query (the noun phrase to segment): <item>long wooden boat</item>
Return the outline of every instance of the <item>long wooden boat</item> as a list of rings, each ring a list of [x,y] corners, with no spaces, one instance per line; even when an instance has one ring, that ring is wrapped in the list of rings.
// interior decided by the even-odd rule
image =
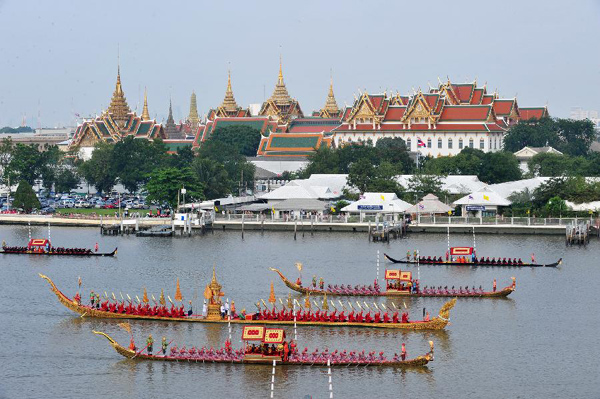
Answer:
[[[470,247],[454,247],[450,249],[450,254],[446,254],[446,260],[443,260],[441,256],[436,257],[426,256],[421,256],[418,260],[406,258],[400,259],[393,258],[387,254],[383,254],[387,260],[393,263],[399,263],[407,265],[424,265],[447,266],[484,266],[507,267],[556,267],[562,263],[562,258],[553,263],[527,263],[520,260],[513,259],[481,257],[474,256],[474,249]]]
[[[287,313],[285,318],[281,318],[280,313],[274,313],[265,320],[262,316],[250,315],[245,316],[235,315],[231,318],[211,317],[210,302],[209,303],[209,313],[207,317],[194,314],[190,316],[183,314],[175,316],[162,316],[147,314],[124,313],[104,310],[83,304],[75,299],[67,296],[57,288],[52,280],[43,274],[38,275],[50,284],[51,290],[56,296],[62,305],[83,317],[117,319],[149,320],[171,322],[222,323],[280,325],[318,326],[347,327],[357,327],[416,330],[442,330],[448,325],[450,312],[456,302],[456,298],[447,302],[441,307],[437,316],[428,321],[391,322],[357,321],[342,320],[329,321],[331,317],[327,316],[328,321],[319,320],[296,320]],[[221,303],[216,303],[217,313]]]
[[[321,295],[325,294],[333,296],[365,296],[388,297],[447,297],[470,298],[504,298],[511,294],[516,288],[516,281],[514,277],[512,284],[498,291],[484,291],[480,289],[466,287],[458,289],[443,287],[427,287],[412,289],[408,288],[408,283],[414,283],[411,272],[396,270],[386,270],[386,281],[395,281],[386,287],[385,291],[382,291],[380,286],[376,285],[372,286],[333,286],[329,285],[322,289],[315,287],[305,287],[289,280],[277,269],[271,268],[272,271],[276,272],[287,287],[297,292],[305,294],[316,294]]]
[[[93,252],[91,249],[83,250],[73,248],[69,248],[59,249],[54,248],[47,252],[41,252],[24,249],[12,249],[7,247],[1,250],[0,249],[0,254],[26,255],[45,256],[65,256],[88,257],[114,257],[117,253],[117,247],[112,252],[104,253]]]
[[[143,360],[210,364],[214,363],[237,364],[255,364],[269,366],[275,361],[277,365],[292,366],[350,366],[393,367],[422,367],[434,360],[433,342],[429,340],[430,346],[430,352],[412,359],[402,360],[396,353],[393,358],[388,358],[381,352],[377,355],[373,352],[368,354],[355,352],[317,352],[309,353],[305,350],[301,353],[293,351],[286,359],[280,349],[274,353],[268,354],[255,353],[249,350],[249,345],[244,341],[245,347],[237,350],[227,346],[216,350],[203,348],[199,349],[193,347],[189,349],[172,347],[169,352],[156,354],[144,353],[145,349],[140,350],[127,348],[121,345],[106,333],[98,331],[92,332],[105,337],[118,354],[130,360]],[[266,329],[256,326],[256,330],[262,328],[268,335],[273,336],[280,334],[280,329]],[[273,338],[269,342],[274,342]]]
[[[117,253],[117,247],[112,252],[106,253],[102,253],[96,252],[91,249],[79,248],[71,248],[53,247],[48,239],[31,239],[26,247],[12,247],[4,245],[4,242],[0,253],[3,254],[26,255],[47,256],[68,256],[91,257],[114,257]]]

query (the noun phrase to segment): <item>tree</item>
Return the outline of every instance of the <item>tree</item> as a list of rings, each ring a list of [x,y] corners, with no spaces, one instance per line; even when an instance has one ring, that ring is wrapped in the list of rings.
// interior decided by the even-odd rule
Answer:
[[[25,180],[21,180],[16,190],[13,203],[13,207],[23,209],[26,213],[30,213],[34,209],[40,209],[40,203],[31,185]]]
[[[167,150],[162,141],[156,140],[151,142],[144,139],[136,139],[132,136],[127,136],[126,138],[115,144],[111,155],[112,159],[113,174],[117,177],[123,186],[130,192],[136,192],[140,186],[147,182],[149,174],[155,169],[161,167],[166,161],[166,156]]]
[[[167,202],[171,208],[175,208],[177,204],[179,190],[186,188],[186,200],[194,201],[206,199],[203,192],[204,188],[203,184],[199,181],[197,175],[188,167],[179,169],[170,167],[164,167],[153,171],[150,175],[149,181],[146,183],[145,187],[148,193],[148,201],[156,201],[160,204]]]
[[[502,151],[494,152],[485,153],[481,165],[479,173],[477,175],[480,180],[489,184],[495,184],[510,181],[521,180],[522,174],[517,157],[513,153]]]
[[[91,159],[82,163],[79,168],[80,173],[88,183],[94,186],[100,192],[109,192],[116,183],[117,176],[115,172],[115,169],[112,164],[113,160],[112,152],[114,145],[103,142],[99,142],[95,146]]]
[[[547,117],[532,121],[522,121],[510,127],[507,134],[504,139],[504,149],[511,152],[515,152],[526,146],[539,147],[550,146],[562,152],[563,154],[575,156],[584,156],[588,154],[590,146],[596,135],[593,123],[588,120],[554,119]]]
[[[552,146],[555,148],[559,140],[554,120],[548,117],[537,120],[522,121],[510,127],[503,141],[504,145],[504,150],[514,152],[521,150],[525,146],[537,147]]]
[[[68,192],[79,187],[80,179],[76,172],[74,168],[63,166],[57,171],[55,186],[56,192]]]
[[[60,164],[63,158],[63,153],[55,144],[50,146],[45,146],[43,150],[40,154],[40,158],[41,169],[40,171],[43,184],[47,191],[49,193],[55,183]]]
[[[217,140],[209,140],[204,142],[198,153],[199,158],[210,159],[222,164],[229,178],[229,191],[236,194],[241,187],[246,187],[253,188],[254,180],[255,166],[246,160],[246,158],[237,151],[236,147]]]
[[[544,208],[546,212],[550,217],[555,216],[561,216],[563,212],[567,211],[568,208],[564,200],[562,200],[559,196],[555,196],[550,198],[546,204]]]
[[[415,174],[409,178],[408,183],[407,191],[416,194],[419,198],[431,193],[435,195],[440,198],[447,194],[442,188],[443,183],[442,181],[442,177],[437,175]]]
[[[225,127],[219,127],[212,132],[209,139],[223,142],[236,148],[239,153],[245,156],[252,157],[256,156],[261,138],[261,134],[259,130],[247,125],[233,125]]]
[[[556,119],[555,122],[557,133],[560,138],[560,144],[557,144],[556,148],[563,153],[574,156],[584,156],[588,154],[590,147],[596,136],[594,124],[589,120]]]
[[[192,168],[196,174],[199,180],[204,186],[204,194],[209,199],[221,198],[231,193],[231,189],[232,183],[227,172],[222,164],[209,158],[203,158],[197,157],[192,164]]]
[[[301,177],[306,178],[313,174],[336,174],[340,173],[339,164],[339,157],[338,150],[324,146],[320,146],[317,150],[308,156],[308,165],[299,173]]]
[[[191,146],[185,146],[177,149],[177,153],[171,156],[169,160],[169,164],[174,167],[188,167],[192,164],[194,160],[196,155]]]
[[[37,144],[26,145],[19,143],[14,146],[12,153],[12,157],[5,173],[5,175],[13,181],[25,180],[31,185],[35,184],[35,180],[39,178],[42,173],[44,162],[43,156],[40,152]]]
[[[552,177],[563,176],[568,175],[573,161],[567,156],[554,153],[539,153],[532,157],[528,162],[528,168],[533,175],[537,176]]]

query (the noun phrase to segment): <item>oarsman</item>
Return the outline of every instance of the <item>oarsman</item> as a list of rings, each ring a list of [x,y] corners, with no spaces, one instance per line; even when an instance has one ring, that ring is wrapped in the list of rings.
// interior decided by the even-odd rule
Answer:
[[[97,241],[95,244],[94,250],[95,248],[95,252],[98,252],[99,246]]]
[[[162,352],[163,356],[166,356],[166,352],[167,350],[168,344],[165,336],[163,336],[162,339]]]
[[[90,293],[90,299],[91,307],[94,307],[95,298],[95,294],[92,290]]]
[[[401,348],[401,360],[404,361],[405,361],[407,353],[406,354],[406,350],[405,343],[402,343]]]
[[[496,279],[494,279],[493,282],[493,292],[496,292],[497,285],[496,283]]]
[[[153,346],[154,340],[151,333],[147,339],[147,351],[149,355],[152,355],[153,350]]]
[[[324,287],[324,281],[322,277],[319,280],[319,287],[322,291]]]
[[[534,264],[535,264],[535,256],[533,252],[531,255],[531,263]]]

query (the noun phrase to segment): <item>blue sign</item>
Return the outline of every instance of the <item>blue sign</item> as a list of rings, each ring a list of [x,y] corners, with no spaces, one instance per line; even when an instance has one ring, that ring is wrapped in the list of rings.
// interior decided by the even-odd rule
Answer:
[[[357,206],[358,210],[383,210],[383,205],[359,205]]]
[[[486,209],[486,207],[482,205],[467,205],[466,208],[467,211],[485,211]]]

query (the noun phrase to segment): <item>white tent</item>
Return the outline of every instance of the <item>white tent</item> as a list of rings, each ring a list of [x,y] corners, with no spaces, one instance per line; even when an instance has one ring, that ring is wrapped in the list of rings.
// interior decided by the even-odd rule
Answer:
[[[341,209],[342,212],[359,213],[363,212],[366,213],[402,213],[412,205],[398,198],[395,193],[367,193],[369,192],[363,194],[359,200]]]
[[[511,202],[487,186],[479,190],[463,197],[455,201],[454,204],[462,206],[463,215],[465,215],[469,212],[475,212],[477,216],[488,216],[495,215],[499,206],[510,206]]]
[[[424,197],[422,201],[412,206],[405,211],[408,213],[413,213],[436,214],[446,214],[453,209],[439,200],[438,197],[433,194],[429,194]]]

